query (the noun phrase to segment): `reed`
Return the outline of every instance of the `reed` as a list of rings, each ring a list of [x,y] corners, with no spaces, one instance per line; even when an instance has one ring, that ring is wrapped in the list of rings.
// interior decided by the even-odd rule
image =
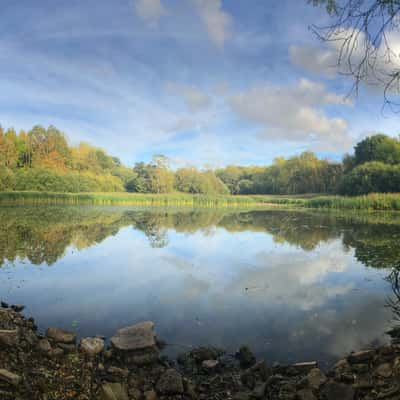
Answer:
[[[336,209],[363,210],[384,211],[391,210],[396,211],[400,210],[400,194],[394,193],[376,193],[367,195],[351,197],[345,196],[323,196],[310,199],[304,202],[304,206],[307,208]]]
[[[236,207],[259,206],[265,205],[265,200],[257,196],[214,196],[179,194],[142,194],[120,193],[62,193],[40,192],[0,192],[0,204],[22,204],[26,203],[49,204],[74,204],[78,205],[82,204],[95,205],[131,205],[154,206],[180,206],[203,207]]]

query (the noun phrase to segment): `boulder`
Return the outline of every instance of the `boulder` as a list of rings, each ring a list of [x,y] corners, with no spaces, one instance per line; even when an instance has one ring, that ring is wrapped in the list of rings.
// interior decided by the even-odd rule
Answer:
[[[97,398],[99,400],[129,400],[128,393],[126,387],[119,383],[107,383],[103,384],[100,390],[99,394]]]
[[[163,373],[157,383],[156,388],[158,392],[164,395],[182,394],[184,392],[183,381],[181,376],[176,370],[172,369],[168,369],[167,371]]]
[[[104,348],[104,340],[99,338],[85,338],[81,340],[80,344],[80,348],[84,353],[90,357],[94,357],[102,352]]]
[[[111,343],[114,348],[120,351],[132,351],[141,350],[149,348],[155,348],[156,346],[155,336],[153,331],[154,323],[150,321],[146,321],[121,329],[117,331],[116,335],[111,338]]]
[[[390,363],[385,363],[378,366],[375,371],[376,375],[383,378],[389,378],[392,376],[393,372],[392,368]]]
[[[47,337],[59,343],[71,344],[76,342],[76,334],[72,332],[67,331],[57,328],[52,327],[47,329],[46,334]]]

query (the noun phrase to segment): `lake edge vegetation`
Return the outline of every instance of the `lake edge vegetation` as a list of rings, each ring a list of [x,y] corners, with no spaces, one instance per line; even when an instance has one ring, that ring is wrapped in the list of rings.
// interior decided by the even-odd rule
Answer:
[[[155,155],[149,163],[138,162],[131,168],[123,165],[117,157],[110,156],[103,150],[86,143],[71,146],[65,134],[53,126],[46,128],[35,126],[29,132],[22,131],[18,133],[12,128],[5,130],[0,127],[0,192],[3,192],[0,201],[45,201],[86,202],[92,204],[114,204],[209,205],[286,205],[313,208],[384,209],[400,209],[400,195],[392,194],[400,191],[400,140],[380,133],[366,138],[355,145],[353,155],[346,154],[341,162],[318,158],[314,153],[307,151],[289,158],[278,157],[269,166],[245,166],[231,165],[217,169],[199,169],[192,166],[172,169],[168,158],[162,155]]]

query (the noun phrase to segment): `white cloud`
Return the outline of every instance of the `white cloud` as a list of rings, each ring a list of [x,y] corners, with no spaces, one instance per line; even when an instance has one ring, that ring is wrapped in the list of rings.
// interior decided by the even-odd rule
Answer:
[[[192,0],[194,4],[195,8],[207,30],[210,39],[218,46],[223,46],[226,40],[231,37],[232,17],[222,10],[222,4],[221,0]]]
[[[302,78],[296,85],[283,87],[269,84],[261,86],[256,86],[249,90],[233,96],[229,99],[231,109],[242,118],[251,122],[257,123],[263,127],[259,137],[292,141],[306,141],[319,150],[323,149],[327,150],[347,148],[351,144],[351,140],[349,136],[347,123],[344,119],[327,117],[322,107],[330,104],[349,105],[348,101],[343,97],[327,91],[323,85]]]
[[[206,109],[210,107],[212,103],[211,97],[193,86],[175,84],[173,83],[168,83],[166,86],[167,91],[172,94],[178,95],[183,97],[185,103],[189,111],[193,113]]]
[[[157,25],[161,17],[167,14],[167,12],[165,8],[161,2],[161,0],[136,0],[134,4],[137,15],[150,25],[155,26]]]

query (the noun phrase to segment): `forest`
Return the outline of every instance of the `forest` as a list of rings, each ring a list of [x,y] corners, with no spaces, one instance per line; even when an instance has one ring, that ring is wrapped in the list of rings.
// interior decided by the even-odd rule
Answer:
[[[47,127],[36,126],[27,132],[22,130],[17,133],[12,127],[6,130],[0,128],[0,191],[39,191],[67,193],[94,192],[121,192],[146,193],[184,193],[210,195],[238,195],[259,194],[288,195],[314,193],[328,194],[359,195],[371,193],[388,193],[400,191],[400,139],[377,133],[362,140],[355,146],[353,155],[346,154],[340,163],[317,157],[313,152],[307,151],[289,158],[278,157],[269,166],[246,166],[230,165],[216,170],[188,167],[175,169],[170,167],[170,160],[165,155],[154,155],[150,163],[138,162],[132,167],[124,166],[118,158],[109,155],[103,150],[84,142],[72,147],[66,135],[54,126]]]

